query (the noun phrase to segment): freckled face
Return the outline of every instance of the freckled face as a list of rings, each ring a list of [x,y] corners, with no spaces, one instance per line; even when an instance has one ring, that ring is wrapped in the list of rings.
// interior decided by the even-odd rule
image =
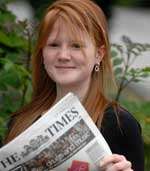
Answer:
[[[84,84],[88,86],[90,82],[91,78],[91,74],[95,64],[98,62],[96,56],[95,48],[91,40],[88,35],[87,35],[81,31],[79,32],[82,41],[80,42],[77,41],[72,39],[72,36],[70,36],[68,27],[65,27],[65,24],[63,24],[58,20],[54,25],[54,26],[49,36],[45,46],[43,49],[43,53],[44,65],[47,72],[51,79],[55,82],[56,82],[56,85],[63,86],[80,86],[80,84]]]

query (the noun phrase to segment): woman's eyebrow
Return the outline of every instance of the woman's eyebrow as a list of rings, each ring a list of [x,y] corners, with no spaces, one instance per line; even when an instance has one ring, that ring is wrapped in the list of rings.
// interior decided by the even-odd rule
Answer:
[[[85,44],[85,41],[81,40],[71,40],[70,43],[74,43]]]

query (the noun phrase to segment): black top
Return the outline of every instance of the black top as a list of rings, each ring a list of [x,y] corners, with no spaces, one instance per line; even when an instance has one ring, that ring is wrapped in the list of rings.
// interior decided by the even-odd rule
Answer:
[[[105,112],[101,128],[101,132],[111,149],[112,153],[121,154],[125,156],[127,160],[129,160],[132,164],[132,169],[135,171],[144,171],[144,149],[143,142],[141,134],[141,128],[139,124],[135,118],[127,111],[125,109],[121,108],[118,109],[116,115],[116,109],[114,112],[113,107],[109,107]]]

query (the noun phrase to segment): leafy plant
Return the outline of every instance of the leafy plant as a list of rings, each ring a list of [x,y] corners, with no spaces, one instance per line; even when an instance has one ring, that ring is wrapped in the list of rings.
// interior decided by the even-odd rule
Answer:
[[[116,0],[113,2],[115,5],[128,6],[133,6],[137,5],[137,0],[128,0],[124,1],[120,0]]]
[[[142,53],[149,51],[150,51],[150,44],[145,43],[145,44],[134,42],[128,37],[126,36],[122,36],[122,39],[123,45],[117,44],[112,44],[112,60],[113,62],[115,75],[118,81],[118,90],[116,96],[116,100],[119,101],[122,91],[132,82],[139,82],[146,78],[150,76],[150,66],[141,68],[133,68],[132,65],[138,57],[142,56]]]
[[[6,2],[2,1],[0,8],[0,137],[4,136],[6,128],[6,124],[10,114],[18,109],[29,101],[31,97],[32,92],[31,79],[31,74],[30,59],[32,50],[33,38],[33,30],[30,26],[27,20],[23,21],[17,21],[15,16],[9,11],[6,6]]]
[[[150,102],[149,101],[147,102],[140,102],[130,101],[124,100],[120,102],[122,103],[121,104],[126,108],[132,113],[133,113],[135,117],[139,122],[142,128],[142,132],[144,140],[144,143],[148,145],[150,145],[150,105],[149,107]]]
[[[132,113],[133,113],[135,117],[139,122],[141,126],[142,130],[142,134],[144,142],[145,159],[145,171],[149,171],[150,165],[150,105],[149,107],[150,101],[146,102],[138,102],[130,101],[124,100],[126,101],[121,101],[121,104]]]
[[[133,113],[135,117],[139,122],[142,128],[142,133],[144,141],[145,153],[145,169],[148,171],[150,166],[150,162],[149,164],[150,158],[150,115],[149,117],[150,112],[150,108],[149,106],[150,102],[141,102],[129,101],[128,99],[124,100],[122,99],[120,100],[121,95],[123,91],[130,83],[134,82],[138,82],[142,81],[150,76],[150,66],[149,66],[142,68],[133,68],[132,65],[136,60],[137,58],[142,56],[142,54],[148,51],[150,51],[150,44],[145,43],[145,44],[134,42],[128,37],[123,35],[122,40],[123,44],[112,44],[112,63],[113,61],[115,75],[117,79],[118,83],[118,90],[116,96],[116,100],[119,101],[126,108],[132,113]]]

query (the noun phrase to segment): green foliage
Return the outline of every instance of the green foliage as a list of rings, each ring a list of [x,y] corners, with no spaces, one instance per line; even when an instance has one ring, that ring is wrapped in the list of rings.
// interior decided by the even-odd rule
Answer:
[[[145,158],[145,171],[149,171],[150,165],[150,145],[145,144],[144,146]]]
[[[135,42],[131,41],[128,37],[124,36],[122,38],[123,45],[117,44],[112,44],[112,63],[113,61],[115,75],[118,82],[118,91],[116,95],[116,100],[119,101],[124,89],[131,83],[134,82],[138,82],[142,81],[150,76],[150,66],[142,68],[133,68],[132,65],[135,61],[137,58],[142,57],[143,53],[150,51],[150,44],[145,43],[145,44]],[[129,101],[127,98],[125,101],[121,100],[120,103],[132,113],[133,113],[135,117],[139,122],[142,128],[142,133],[144,141],[145,147],[145,170],[149,171],[150,165],[150,115],[150,102],[141,102]]]
[[[113,3],[117,5],[126,6],[130,6],[128,7],[132,6],[135,6],[137,4],[137,0],[128,0],[124,1],[120,0],[115,0]]]
[[[145,150],[144,148],[145,156],[145,171],[149,171],[150,165],[150,101],[148,102],[137,102],[129,101],[125,100],[127,101],[121,101],[121,104],[132,113],[133,113],[135,117],[139,122],[141,126],[142,130],[142,133],[144,141],[144,146]]]
[[[27,21],[17,21],[15,16],[11,12],[7,10],[6,5],[6,1],[1,1],[0,12],[0,135],[1,139],[4,135],[6,130],[6,124],[10,114],[14,112],[29,101],[30,101],[32,92],[31,79],[31,73],[30,60],[32,49],[32,42],[33,32],[31,27],[30,29]]]
[[[112,61],[114,66],[114,70],[116,78],[118,81],[118,91],[116,96],[116,100],[119,101],[121,94],[126,87],[132,82],[139,82],[146,78],[150,76],[150,65],[149,67],[139,68],[133,68],[132,65],[138,57],[141,57],[144,52],[150,51],[150,44],[144,44],[131,41],[129,37],[125,36],[122,36],[122,39],[123,45],[117,44],[112,44]]]
[[[150,101],[148,102],[138,102],[130,101],[124,100],[126,101],[121,101],[121,104],[126,108],[132,113],[133,113],[135,117],[139,122],[141,125],[143,131],[142,131],[144,139],[145,144],[150,145],[150,108],[149,104],[150,106]]]

